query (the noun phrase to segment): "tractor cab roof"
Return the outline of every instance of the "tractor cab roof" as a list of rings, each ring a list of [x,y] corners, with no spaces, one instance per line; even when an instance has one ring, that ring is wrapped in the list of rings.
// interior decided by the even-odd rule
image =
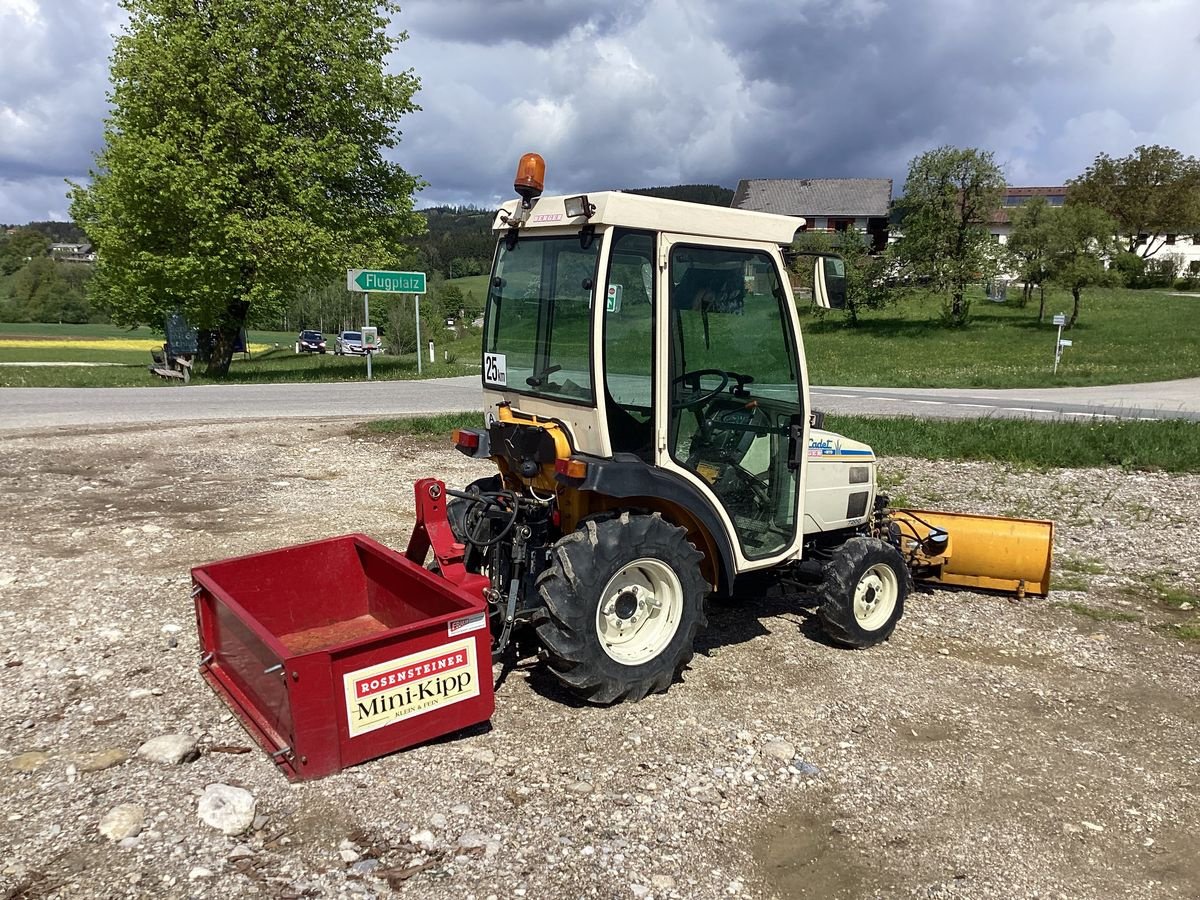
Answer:
[[[798,229],[806,222],[803,218],[764,213],[664,199],[614,191],[582,195],[583,205],[593,207],[590,216],[567,214],[567,201],[579,201],[581,196],[544,196],[534,200],[527,219],[520,227],[522,232],[534,232],[545,229],[581,228],[588,225],[607,226],[735,240],[770,242],[781,245],[789,245]],[[493,223],[493,231],[504,232],[510,228],[509,219],[518,212],[522,201],[514,199],[502,205]]]

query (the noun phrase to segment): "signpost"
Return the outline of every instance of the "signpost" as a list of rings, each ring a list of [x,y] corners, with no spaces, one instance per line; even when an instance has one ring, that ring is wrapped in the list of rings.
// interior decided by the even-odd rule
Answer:
[[[350,269],[347,273],[347,290],[354,292],[377,293],[397,293],[420,294],[426,293],[426,274],[422,272],[402,272]]]
[[[413,294],[415,302],[417,361],[418,375],[422,372],[419,298],[427,289],[426,272],[403,272],[356,269],[348,269],[347,274],[347,290],[351,292],[360,292],[364,294],[364,329],[369,321],[369,293],[390,293]],[[364,332],[364,349],[367,349],[368,381],[371,377],[371,350],[366,348]]]
[[[1063,348],[1072,346],[1073,341],[1062,338],[1062,330],[1066,323],[1066,317],[1065,313],[1059,313],[1054,315],[1053,320],[1053,324],[1057,326],[1057,334],[1054,365],[1054,373],[1056,374],[1061,358]]]

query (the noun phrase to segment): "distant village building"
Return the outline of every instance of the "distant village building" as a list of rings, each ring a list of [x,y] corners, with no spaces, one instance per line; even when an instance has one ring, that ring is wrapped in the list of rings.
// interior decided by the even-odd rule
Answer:
[[[807,220],[801,231],[839,232],[852,227],[868,236],[873,249],[883,249],[888,241],[888,224],[892,198],[892,180],[855,178],[851,179],[752,179],[739,181],[732,203],[733,208],[801,217]]]
[[[1178,275],[1200,274],[1200,234],[1187,234],[1177,233],[1155,234],[1138,234],[1134,247],[1139,255],[1158,260],[1176,257]],[[1063,186],[1048,187],[1010,187],[1006,189],[1001,207],[991,218],[989,229],[994,238],[1001,244],[1006,244],[1011,234],[1012,226],[1010,214],[1013,209],[1021,206],[1034,197],[1043,197],[1050,207],[1060,208],[1066,203],[1067,188]],[[1128,247],[1129,235],[1120,236],[1122,249]]]
[[[1001,244],[1007,244],[1012,228],[1010,213],[1014,208],[1022,206],[1035,197],[1042,197],[1051,208],[1064,206],[1067,190],[1065,186],[1054,187],[1010,187],[1006,189],[1000,209],[992,215],[989,225],[989,229],[993,237]]]
[[[49,249],[50,255],[61,261],[68,262],[93,262],[97,259],[91,244],[83,243],[52,243]]]

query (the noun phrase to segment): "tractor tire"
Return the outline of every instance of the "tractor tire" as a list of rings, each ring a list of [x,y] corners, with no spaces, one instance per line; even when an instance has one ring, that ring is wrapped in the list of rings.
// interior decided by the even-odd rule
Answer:
[[[820,589],[818,615],[829,638],[839,644],[854,648],[866,648],[885,641],[890,637],[903,613],[904,605],[911,583],[909,571],[898,551],[891,545],[877,538],[853,537],[841,546],[825,569],[824,580]]]
[[[648,515],[624,513],[612,518],[587,520],[553,545],[551,563],[537,580],[541,608],[533,619],[549,671],[568,689],[585,700],[599,704],[642,700],[647,694],[666,691],[683,667],[691,660],[696,633],[706,624],[704,601],[708,588],[698,568],[703,555],[686,539],[686,531],[663,520],[658,514]]]

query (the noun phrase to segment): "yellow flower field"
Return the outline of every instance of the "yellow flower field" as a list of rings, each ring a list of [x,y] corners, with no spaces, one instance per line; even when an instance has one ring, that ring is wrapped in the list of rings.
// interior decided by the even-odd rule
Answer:
[[[55,349],[59,348],[85,350],[144,351],[160,349],[163,343],[162,339],[82,338],[57,339],[0,338],[0,349]],[[258,353],[270,349],[271,344],[253,343],[249,347],[250,353]]]

